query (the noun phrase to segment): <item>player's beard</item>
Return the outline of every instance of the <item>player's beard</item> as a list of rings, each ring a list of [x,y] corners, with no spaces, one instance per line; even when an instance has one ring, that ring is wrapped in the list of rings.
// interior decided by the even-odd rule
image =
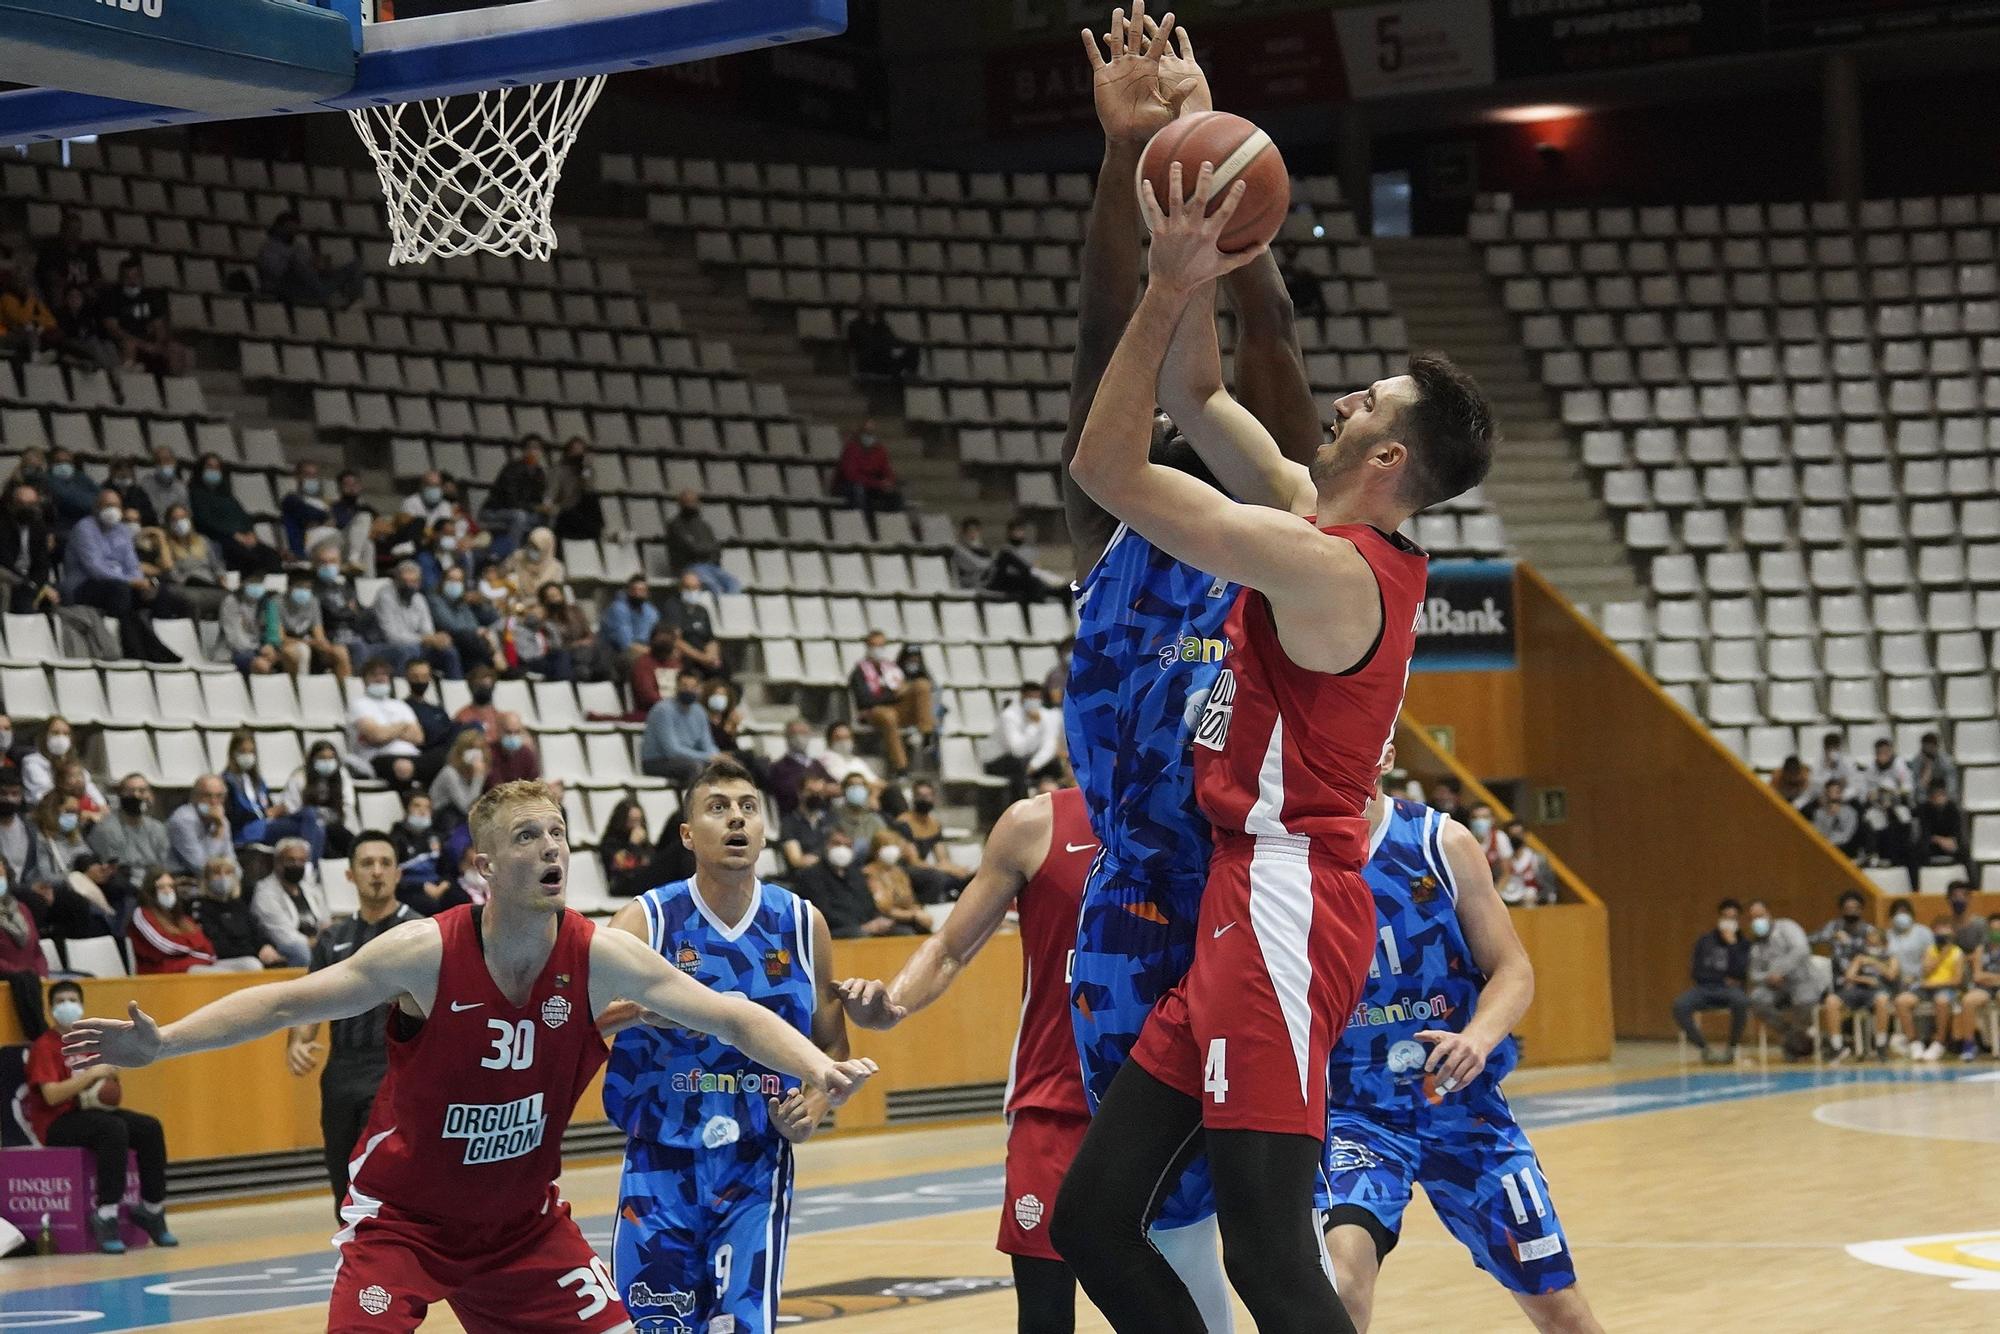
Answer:
[[[1371,443],[1363,430],[1343,427],[1337,429],[1333,438],[1316,453],[1309,467],[1309,476],[1316,490],[1323,495],[1359,466],[1366,456]]]

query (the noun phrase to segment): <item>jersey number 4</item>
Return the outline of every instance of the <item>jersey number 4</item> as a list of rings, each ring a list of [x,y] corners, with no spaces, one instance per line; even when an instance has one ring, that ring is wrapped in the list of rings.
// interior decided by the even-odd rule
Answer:
[[[1218,1104],[1225,1102],[1230,1085],[1226,1073],[1226,1038],[1217,1037],[1210,1041],[1205,1062],[1203,1089]]]
[[[523,1070],[533,1065],[536,1029],[532,1019],[523,1019],[513,1023],[496,1019],[487,1021],[493,1044],[491,1053],[481,1060],[481,1067],[496,1070]]]

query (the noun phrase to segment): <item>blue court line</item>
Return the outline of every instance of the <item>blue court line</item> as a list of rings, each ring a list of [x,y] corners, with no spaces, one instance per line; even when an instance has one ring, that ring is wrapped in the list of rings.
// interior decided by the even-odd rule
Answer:
[[[0,1332],[64,1330],[80,1334],[111,1334],[195,1320],[247,1315],[319,1304],[332,1285],[333,1253],[329,1248],[306,1254],[12,1291],[0,1303]],[[1564,1092],[1527,1093],[1509,1100],[1523,1124],[1533,1130],[1751,1098],[1856,1086],[1936,1084],[1993,1072],[1990,1063],[1919,1070],[1900,1066],[1841,1067],[1798,1071],[1693,1073],[1598,1085]],[[998,1164],[908,1175],[852,1185],[800,1191],[793,1206],[794,1231],[808,1234],[999,1207],[1005,1180]],[[584,1234],[608,1256],[613,1219],[609,1214],[582,1219]],[[11,1282],[26,1273],[33,1259],[0,1260],[0,1270]]]

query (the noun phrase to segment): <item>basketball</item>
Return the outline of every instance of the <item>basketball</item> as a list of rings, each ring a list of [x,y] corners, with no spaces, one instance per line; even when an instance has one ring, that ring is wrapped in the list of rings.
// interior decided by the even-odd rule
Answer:
[[[1244,117],[1214,110],[1182,117],[1153,136],[1141,157],[1140,179],[1150,181],[1163,208],[1167,204],[1171,164],[1181,162],[1183,190],[1191,196],[1203,162],[1215,164],[1211,212],[1220,205],[1230,186],[1240,179],[1246,183],[1246,192],[1218,246],[1225,252],[1239,252],[1273,240],[1280,228],[1291,202],[1290,180],[1279,150],[1266,132]]]
[[[116,1075],[105,1078],[91,1089],[98,1107],[111,1108],[119,1106],[122,1102],[122,1085],[120,1079]]]

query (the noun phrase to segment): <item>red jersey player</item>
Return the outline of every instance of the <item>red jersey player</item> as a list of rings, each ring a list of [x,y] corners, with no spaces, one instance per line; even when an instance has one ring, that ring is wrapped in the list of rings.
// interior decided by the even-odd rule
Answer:
[[[891,983],[851,978],[838,984],[850,1022],[861,1028],[888,1029],[939,999],[1003,922],[1010,907],[1018,911],[1023,951],[1023,1000],[1005,1101],[1009,1124],[1005,1190],[998,1249],[1011,1256],[1021,1334],[1053,1334],[1074,1329],[1074,1278],[1048,1241],[1046,1218],[1089,1122],[1068,1002],[1068,962],[1075,940],[1085,878],[1098,847],[1081,790],[1070,787],[1020,800],[1007,809],[989,832],[978,868],[940,929],[916,951]],[[1189,1285],[1227,1309],[1211,1228],[1205,1225],[1154,1234]]]
[[[560,804],[539,782],[511,782],[487,792],[469,814],[478,869],[491,887],[484,911],[466,906],[386,932],[343,962],[295,980],[241,990],[160,1028],[133,1003],[128,1021],[89,1019],[71,1029],[65,1056],[127,1067],[237,1043],[300,1024],[344,1018],[390,1003],[390,1067],[352,1169],[327,1328],[342,1331],[414,1331],[433,1302],[446,1301],[468,1331],[607,1331],[632,1329],[603,1263],[585,1242],[554,1184],[561,1167],[561,1138],[577,1097],[607,1056],[593,1018],[621,997],[653,1021],[715,1034],[769,1067],[797,1075],[839,1104],[874,1071],[872,1061],[834,1062],[775,1014],[740,997],[713,993],[626,932],[599,931],[564,904],[570,853]]]
[[[1264,1334],[1353,1330],[1321,1267],[1311,1196],[1325,1131],[1327,1058],[1364,981],[1374,937],[1375,908],[1361,877],[1375,770],[1400,708],[1425,587],[1427,557],[1395,532],[1413,514],[1477,485],[1490,465],[1492,427],[1486,403],[1471,380],[1441,357],[1413,357],[1408,371],[1341,398],[1328,440],[1308,468],[1285,461],[1267,431],[1224,390],[1209,308],[1214,280],[1256,258],[1265,247],[1225,254],[1216,245],[1245,188],[1233,185],[1211,215],[1213,167],[1204,163],[1188,199],[1176,164],[1164,210],[1146,185],[1141,199],[1152,235],[1149,284],[1099,389],[1071,468],[1075,480],[1110,513],[1168,554],[1242,587],[1227,623],[1224,667],[1195,725],[1196,796],[1216,839],[1188,976],[1161,999],[1104,1101],[1060,1195],[1053,1226],[1057,1246],[1114,1328],[1160,1334],[1200,1331],[1199,1313],[1140,1231],[1158,1180],[1201,1143],[1207,1149],[1230,1279]],[[1148,461],[1156,385],[1171,348],[1176,421],[1230,494]]]

